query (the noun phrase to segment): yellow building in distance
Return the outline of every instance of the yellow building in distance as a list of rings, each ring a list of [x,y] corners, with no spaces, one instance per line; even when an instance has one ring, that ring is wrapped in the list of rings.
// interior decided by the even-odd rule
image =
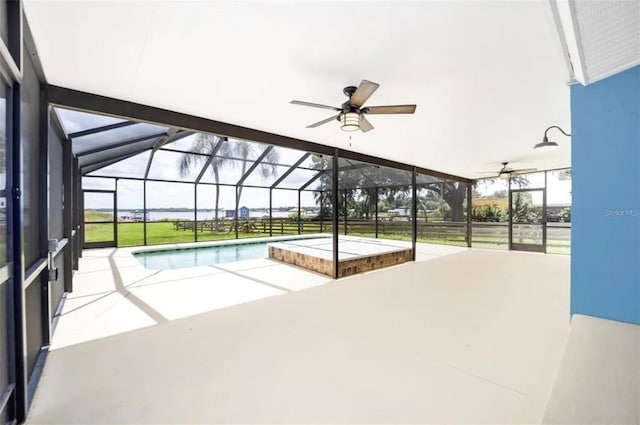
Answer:
[[[501,198],[474,198],[472,201],[472,206],[475,208],[480,208],[486,205],[495,205],[500,208],[507,210],[508,208],[508,198],[504,198],[500,197]]]

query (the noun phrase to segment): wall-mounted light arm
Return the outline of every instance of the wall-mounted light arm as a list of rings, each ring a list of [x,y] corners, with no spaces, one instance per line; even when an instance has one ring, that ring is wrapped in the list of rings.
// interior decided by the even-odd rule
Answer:
[[[570,137],[571,135],[558,126],[554,125],[549,127],[545,130],[544,135],[542,141],[534,146],[534,150],[556,150],[559,146],[555,141],[549,141],[547,134],[549,130],[554,129],[558,129],[564,136]]]
[[[554,125],[549,127],[545,130],[544,137],[544,139],[548,141],[547,136],[548,131],[555,128],[556,129],[557,129],[563,134],[568,137],[569,137],[572,135],[566,132],[561,128],[558,126]]]

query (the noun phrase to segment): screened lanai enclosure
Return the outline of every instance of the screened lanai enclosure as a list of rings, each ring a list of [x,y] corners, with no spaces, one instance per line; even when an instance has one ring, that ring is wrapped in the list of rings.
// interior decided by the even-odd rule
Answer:
[[[402,169],[333,155],[326,155],[252,141],[134,122],[60,108],[55,108],[56,113],[77,157],[82,177],[82,239],[84,247],[131,246],[272,236],[325,233],[332,234],[335,226],[338,234],[402,240],[434,241],[467,246],[470,242],[467,208],[469,181],[415,172],[408,166]],[[337,180],[334,188],[334,170]]]
[[[320,153],[225,136],[139,122],[56,107],[54,112],[78,162],[81,175],[80,239],[84,248],[137,246],[295,235],[339,235],[427,243],[568,253],[570,245],[570,172],[566,170],[533,173],[505,179],[493,178],[475,181],[407,166],[358,156]]]

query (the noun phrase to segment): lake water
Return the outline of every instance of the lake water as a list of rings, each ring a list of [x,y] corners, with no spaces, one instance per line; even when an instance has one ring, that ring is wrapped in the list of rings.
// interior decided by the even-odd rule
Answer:
[[[194,220],[194,212],[184,212],[148,211],[148,217],[149,221],[172,220]],[[215,215],[213,210],[198,210],[198,221],[203,220],[214,220]],[[255,218],[260,218],[264,216],[268,216],[268,212],[254,211],[250,211],[250,217]],[[283,211],[273,211],[272,217],[277,218],[289,217],[289,212]],[[120,216],[130,215],[132,211],[120,210]],[[219,216],[220,219],[224,218],[224,212],[220,211]]]

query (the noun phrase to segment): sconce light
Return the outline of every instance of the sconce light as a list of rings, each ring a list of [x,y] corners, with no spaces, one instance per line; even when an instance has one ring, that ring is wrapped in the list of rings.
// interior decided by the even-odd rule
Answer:
[[[563,135],[568,136],[572,136],[559,127],[554,125],[549,127],[545,130],[544,135],[542,141],[534,146],[533,150],[544,151],[549,151],[554,150],[559,148],[559,144],[553,141],[549,141],[547,134],[549,130],[554,128],[559,130]]]

